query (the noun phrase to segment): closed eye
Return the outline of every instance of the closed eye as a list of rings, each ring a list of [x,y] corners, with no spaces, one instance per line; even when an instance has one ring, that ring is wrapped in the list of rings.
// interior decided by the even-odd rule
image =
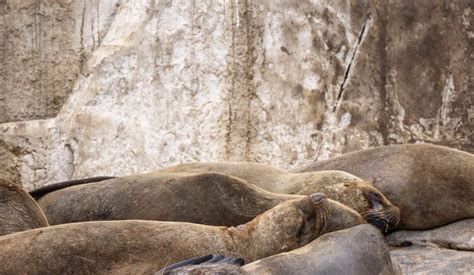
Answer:
[[[382,202],[382,199],[378,193],[372,192],[368,192],[367,195],[367,197],[372,208],[377,209],[382,209],[384,208],[381,202]]]

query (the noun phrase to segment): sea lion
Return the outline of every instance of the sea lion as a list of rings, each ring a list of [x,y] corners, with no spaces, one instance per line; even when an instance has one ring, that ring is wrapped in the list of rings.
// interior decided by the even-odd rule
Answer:
[[[385,230],[392,228],[398,224],[400,214],[398,208],[393,204],[380,192],[370,183],[346,172],[333,170],[303,173],[289,173],[271,166],[263,164],[243,162],[227,162],[223,163],[213,162],[208,163],[191,163],[183,164],[161,169],[154,173],[220,173],[241,178],[252,184],[271,192],[283,194],[289,194],[308,195],[312,193],[319,192],[324,194],[329,198],[340,202],[354,209],[358,212],[365,216],[367,220],[376,220],[386,219],[388,227]]]
[[[4,235],[31,229],[48,226],[48,222],[45,216],[35,201],[22,187],[0,177],[0,235]]]
[[[389,248],[385,243],[383,237],[375,228],[369,225],[359,225],[355,227],[326,234],[306,245],[291,251],[278,254],[242,266],[242,262],[232,257],[214,256],[210,255],[191,259],[171,265],[156,274],[170,275],[175,274],[260,274],[344,274],[348,273],[355,274],[401,274],[400,265],[391,261]]]
[[[112,179],[101,182],[75,186],[56,191],[43,196],[37,202],[43,210],[51,224],[58,224],[85,221],[138,219],[149,220],[190,222],[211,225],[236,226],[247,222],[281,202],[302,197],[297,195],[274,194],[257,187],[235,177],[214,173],[192,174],[180,174],[153,173]],[[345,212],[352,215],[359,215],[355,211],[333,200],[328,200],[334,211],[339,211],[341,216]],[[384,226],[385,220],[377,219],[372,223]]]
[[[174,262],[210,253],[236,257],[249,262],[303,246],[328,231],[330,223],[343,225],[333,230],[349,228],[365,222],[360,216],[348,216],[335,215],[327,198],[321,194],[313,194],[296,199],[283,202],[247,223],[236,227],[213,226],[189,223],[133,220],[121,221],[100,221],[65,224],[27,231],[0,237],[0,257],[2,261],[0,268],[0,274],[57,274],[61,273],[66,274],[80,271],[95,274],[131,274],[155,272]]]
[[[435,228],[462,219],[474,217],[474,155],[461,151],[431,144],[405,144],[380,147],[350,153],[326,160],[315,162],[298,171],[300,172],[321,171],[331,169],[342,170],[372,182],[376,188],[382,192],[392,202],[400,208],[401,214],[401,220],[397,229],[412,229],[417,230]]]

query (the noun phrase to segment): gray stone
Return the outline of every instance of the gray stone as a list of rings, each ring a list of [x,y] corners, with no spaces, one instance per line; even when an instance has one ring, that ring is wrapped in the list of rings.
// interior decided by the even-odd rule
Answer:
[[[421,246],[425,246],[468,251],[474,251],[474,219],[466,219],[451,224],[430,230],[420,231],[398,231],[390,234],[385,237],[386,240],[390,246],[400,247],[412,245]]]
[[[430,230],[422,231],[400,231],[389,234],[385,238],[389,245],[394,247],[391,253],[392,260],[400,265],[404,273],[409,274],[417,273],[426,274],[471,274],[474,269],[474,219],[466,219],[441,227]]]
[[[472,274],[474,267],[474,252],[459,251],[441,248],[435,248],[414,246],[412,247],[400,248],[392,250],[390,254],[394,262],[399,264],[404,274]]]

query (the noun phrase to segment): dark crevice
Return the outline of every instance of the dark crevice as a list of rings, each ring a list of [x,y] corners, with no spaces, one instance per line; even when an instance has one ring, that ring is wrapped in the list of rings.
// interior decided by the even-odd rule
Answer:
[[[342,83],[340,85],[338,95],[336,101],[333,108],[333,112],[335,112],[339,104],[344,92],[344,88],[350,72],[352,64],[354,60],[358,50],[358,48],[361,43],[366,31],[368,22],[371,18],[370,12],[367,16],[365,21],[359,34],[358,39],[356,44],[350,61],[346,69]]]
[[[86,1],[84,0],[83,4],[83,8],[81,20],[80,33],[80,53],[79,51],[80,59],[80,71],[84,70],[83,69],[83,66],[85,62],[85,55],[84,36],[84,29],[85,19],[86,5]]]

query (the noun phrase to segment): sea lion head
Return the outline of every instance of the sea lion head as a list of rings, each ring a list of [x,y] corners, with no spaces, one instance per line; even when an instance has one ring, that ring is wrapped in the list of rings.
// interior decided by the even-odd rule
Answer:
[[[400,212],[397,206],[393,205],[384,195],[371,184],[369,182],[361,180],[350,180],[325,187],[324,193],[330,198],[340,202],[352,208],[358,212],[371,224],[375,226],[384,232],[385,232],[399,224],[400,216]]]
[[[224,228],[227,235],[228,233],[236,243],[240,243],[239,247],[239,255],[245,255],[245,260],[249,261],[253,261],[279,253],[291,250],[307,244],[326,232],[331,217],[330,200],[324,195],[320,193],[310,195],[288,200],[281,203],[259,215],[249,222],[235,227]]]
[[[361,214],[368,222],[378,227],[381,231],[385,233],[389,230],[397,226],[400,220],[400,212],[399,208],[389,202],[384,195],[374,188],[372,188],[376,190],[366,191],[364,194],[370,204],[371,208]]]

